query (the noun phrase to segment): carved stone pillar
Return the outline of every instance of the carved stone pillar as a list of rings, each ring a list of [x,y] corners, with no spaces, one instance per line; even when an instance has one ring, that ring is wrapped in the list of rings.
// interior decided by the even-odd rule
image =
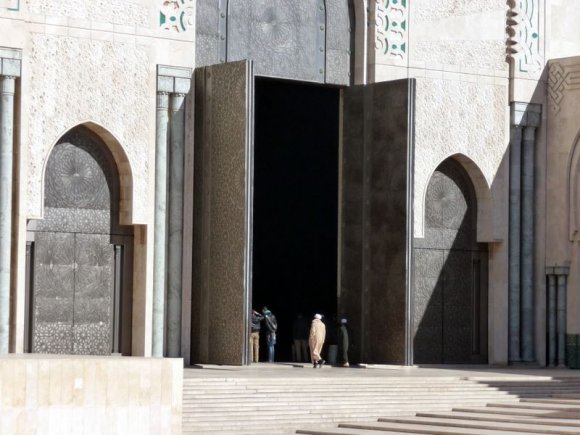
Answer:
[[[164,350],[164,323],[165,301],[166,275],[166,234],[167,212],[167,158],[168,136],[168,109],[169,93],[161,91],[157,93],[156,130],[155,187],[154,256],[153,296],[152,341],[152,356],[157,357],[163,356]]]
[[[180,357],[182,308],[182,268],[183,246],[183,206],[184,184],[184,130],[185,126],[184,107],[185,94],[177,93],[171,94],[170,103],[170,147],[169,170],[169,189],[168,232],[169,236],[167,272],[168,283],[167,290],[167,357]]]
[[[158,95],[157,118],[156,171],[154,286],[153,325],[153,356],[163,356],[178,357],[184,355],[183,344],[191,338],[182,336],[182,305],[184,284],[182,276],[183,240],[185,121],[185,98],[191,86],[191,69],[158,65],[157,71],[157,87]]]
[[[15,76],[0,76],[0,354],[9,353],[9,330],[10,326],[9,319],[10,312],[11,252],[12,215],[12,178],[14,135],[13,129],[14,121],[14,110]]]

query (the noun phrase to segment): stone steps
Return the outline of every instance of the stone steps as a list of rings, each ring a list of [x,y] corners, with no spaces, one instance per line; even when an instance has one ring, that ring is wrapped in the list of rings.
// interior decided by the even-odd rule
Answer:
[[[542,377],[536,383],[530,378],[498,379],[447,377],[420,378],[402,377],[328,377],[321,375],[314,378],[308,370],[305,375],[299,374],[288,377],[205,378],[185,376],[183,392],[183,434],[234,435],[287,435],[292,433],[319,434],[394,434],[399,433],[488,435],[494,433],[503,425],[509,428],[509,434],[518,434],[518,424],[523,424],[521,433],[580,433],[579,426],[562,427],[561,432],[543,431],[548,425],[522,423],[529,417],[475,411],[480,409],[539,413],[537,417],[543,421],[550,410],[542,407],[565,406],[575,408],[574,396],[580,397],[580,378],[556,380]],[[457,407],[465,409],[458,415],[447,414]],[[478,417],[469,419],[464,414]],[[551,395],[566,395],[557,398]],[[389,421],[378,421],[379,417]]]

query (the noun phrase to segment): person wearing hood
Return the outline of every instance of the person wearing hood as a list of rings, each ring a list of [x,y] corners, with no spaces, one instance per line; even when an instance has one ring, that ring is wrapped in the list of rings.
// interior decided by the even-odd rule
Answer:
[[[313,364],[313,368],[321,368],[325,362],[321,357],[320,353],[324,344],[325,337],[326,333],[326,328],[322,320],[322,315],[316,313],[311,324],[309,336],[309,345],[311,353],[311,360]]]
[[[266,336],[268,348],[268,362],[273,363],[275,358],[276,330],[277,332],[277,321],[275,315],[265,306],[262,311],[264,318],[264,323],[266,327]]]

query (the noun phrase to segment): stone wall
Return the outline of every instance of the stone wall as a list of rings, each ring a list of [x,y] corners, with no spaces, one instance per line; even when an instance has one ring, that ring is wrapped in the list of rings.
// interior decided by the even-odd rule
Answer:
[[[182,398],[183,364],[181,359],[171,359],[72,357],[29,355],[20,355],[0,358],[0,385],[2,394],[0,432],[5,433],[20,433],[99,434],[107,433],[128,434],[180,434],[182,421]]]

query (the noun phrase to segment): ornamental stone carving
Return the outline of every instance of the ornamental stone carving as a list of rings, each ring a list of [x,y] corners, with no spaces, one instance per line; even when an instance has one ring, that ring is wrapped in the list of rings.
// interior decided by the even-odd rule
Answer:
[[[415,237],[423,237],[424,201],[428,182],[436,167],[446,158],[455,154],[462,154],[468,157],[479,167],[489,187],[492,184],[507,148],[508,139],[506,135],[508,119],[507,115],[508,99],[507,86],[435,79],[417,79],[415,129],[416,133],[415,150],[414,227]]]
[[[130,44],[74,38],[52,35],[32,34],[30,54],[27,67],[30,72],[29,119],[35,120],[28,127],[28,172],[27,191],[28,197],[27,212],[29,217],[40,217],[42,213],[42,182],[44,166],[52,146],[60,137],[74,126],[90,121],[104,127],[119,141],[127,155],[133,176],[133,198],[144,198],[149,196],[149,178],[150,166],[148,146],[150,138],[150,130],[154,124],[154,106],[151,102],[149,89],[154,89],[154,75],[149,72],[150,61],[146,47]],[[133,209],[134,222],[146,222],[149,204],[136,200]]]
[[[100,1],[92,0],[88,1],[68,0],[25,0],[27,9],[32,13],[42,15],[61,17],[65,17],[69,19],[70,26],[75,26],[74,20],[84,20],[128,26],[149,27],[149,10],[142,1],[136,0],[118,0]]]

